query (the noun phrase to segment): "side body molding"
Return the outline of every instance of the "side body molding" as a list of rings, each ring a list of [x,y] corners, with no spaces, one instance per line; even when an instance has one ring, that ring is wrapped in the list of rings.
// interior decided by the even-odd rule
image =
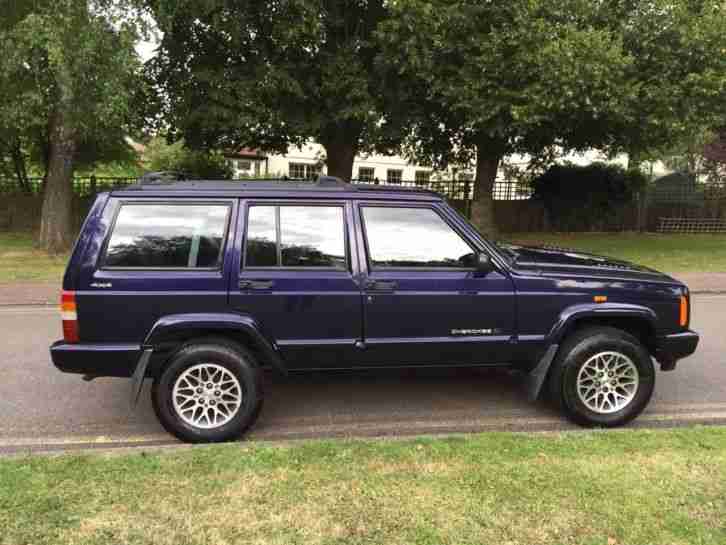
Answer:
[[[528,398],[533,401],[538,397],[546,378],[548,371],[567,332],[578,320],[596,318],[634,318],[647,322],[653,331],[655,331],[656,313],[651,309],[644,306],[626,303],[592,303],[575,305],[568,307],[561,312],[556,322],[547,336],[547,349],[538,362],[526,378],[525,383]]]
[[[248,315],[232,313],[185,313],[164,316],[155,323],[143,342],[142,349],[156,348],[162,343],[191,337],[200,334],[237,334],[242,336],[258,350],[264,359],[264,363],[270,364],[274,369],[287,375],[287,368],[279,354],[274,340],[267,336],[255,319]]]

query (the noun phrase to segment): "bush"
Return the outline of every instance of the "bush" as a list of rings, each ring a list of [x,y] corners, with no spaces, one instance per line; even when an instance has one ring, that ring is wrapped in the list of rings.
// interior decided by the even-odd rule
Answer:
[[[548,213],[551,227],[559,231],[604,230],[613,225],[613,219],[618,217],[624,205],[632,201],[648,181],[641,172],[627,170],[619,166],[600,163],[593,163],[586,166],[579,166],[571,164],[553,166],[543,174],[532,181],[534,193],[532,198],[541,201]]]
[[[186,147],[182,140],[169,145],[163,137],[155,137],[149,142],[144,153],[143,161],[148,171],[168,171],[181,172],[194,178],[209,179],[228,179],[232,177],[231,168],[221,153],[212,151],[202,151],[192,150]]]

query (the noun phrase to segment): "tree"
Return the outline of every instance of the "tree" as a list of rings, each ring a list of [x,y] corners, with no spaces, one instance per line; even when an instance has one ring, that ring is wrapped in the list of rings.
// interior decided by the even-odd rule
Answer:
[[[180,172],[196,178],[209,179],[228,179],[232,177],[232,169],[220,152],[211,152],[188,149],[182,140],[169,144],[163,136],[156,136],[150,140],[143,155],[144,166],[151,171],[171,171]]]
[[[151,65],[154,77],[169,100],[169,120],[173,135],[184,140],[190,147],[209,149],[233,149],[244,146],[285,153],[290,145],[300,145],[313,138],[325,148],[328,173],[349,180],[355,155],[384,145],[387,127],[380,109],[380,81],[375,74],[376,43],[373,34],[386,15],[385,0],[252,0],[228,2],[222,0],[194,1],[149,0],[164,35],[158,55]]]
[[[140,63],[134,50],[140,23],[125,8],[133,8],[132,4],[119,1],[37,0],[24,2],[9,2],[0,29],[0,88],[7,99],[0,107],[0,119],[19,134],[34,135],[33,140],[47,166],[39,241],[42,247],[52,252],[65,251],[71,244],[72,176],[78,160],[89,149],[100,149],[108,143],[111,134],[117,138],[129,124],[133,111],[131,101],[135,88],[139,85]]]
[[[485,233],[495,233],[491,192],[503,156],[516,153],[538,156],[556,150],[573,152],[597,147],[615,153],[619,151],[641,152],[669,139],[680,129],[679,114],[687,113],[689,119],[697,119],[699,110],[710,99],[710,112],[724,81],[724,54],[723,13],[717,2],[628,1],[594,2],[587,0],[512,0],[506,3],[482,2],[474,0],[399,0],[391,3],[392,14],[381,30],[383,55],[381,61],[408,85],[385,86],[386,93],[395,93],[394,102],[407,102],[407,149],[410,156],[442,166],[451,161],[476,158],[475,199],[471,219]],[[683,60],[690,54],[697,62]]]

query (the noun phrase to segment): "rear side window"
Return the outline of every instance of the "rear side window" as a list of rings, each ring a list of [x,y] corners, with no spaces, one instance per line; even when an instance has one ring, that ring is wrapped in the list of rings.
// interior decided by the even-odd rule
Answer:
[[[271,206],[267,205],[252,205],[249,209],[248,218],[245,257],[245,267],[309,267],[346,268],[346,252],[343,207],[310,205],[306,206],[290,205]]]
[[[116,219],[103,261],[103,266],[109,268],[144,268],[207,269],[220,267],[222,261],[224,241],[229,217],[229,204],[140,204],[123,204]]]

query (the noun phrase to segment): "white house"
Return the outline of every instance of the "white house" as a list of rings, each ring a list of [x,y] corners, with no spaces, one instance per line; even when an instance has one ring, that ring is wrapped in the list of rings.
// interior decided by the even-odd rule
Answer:
[[[286,154],[267,154],[255,149],[243,148],[237,152],[224,154],[232,167],[235,178],[258,177],[286,177],[294,179],[311,179],[325,172],[324,158],[325,152],[321,145],[312,142],[300,148],[291,145]],[[443,172],[409,162],[397,155],[386,155],[371,154],[357,156],[353,162],[353,179],[364,181],[379,181],[383,183],[399,183],[403,181],[427,182],[431,179],[450,180],[456,178],[453,168]],[[586,152],[569,154],[561,157],[559,161],[585,165],[596,161],[611,162],[627,166],[627,155],[622,155],[610,160],[600,152],[593,150]],[[671,172],[660,161],[646,166],[651,177],[659,177]],[[529,160],[527,156],[513,155],[506,158],[507,163],[515,165],[526,166]],[[459,175],[468,174],[469,178],[473,178],[473,172],[459,169]],[[499,176],[503,176],[501,168]]]
[[[320,145],[312,142],[300,148],[292,145],[286,154],[266,154],[252,148],[244,148],[237,152],[224,154],[233,169],[235,178],[267,176],[274,177],[284,176],[295,179],[309,179],[325,173],[324,156],[324,148]],[[428,181],[433,173],[431,168],[409,163],[403,157],[371,154],[356,156],[353,167],[353,179],[365,181],[379,181],[383,183],[399,183],[403,181]]]

